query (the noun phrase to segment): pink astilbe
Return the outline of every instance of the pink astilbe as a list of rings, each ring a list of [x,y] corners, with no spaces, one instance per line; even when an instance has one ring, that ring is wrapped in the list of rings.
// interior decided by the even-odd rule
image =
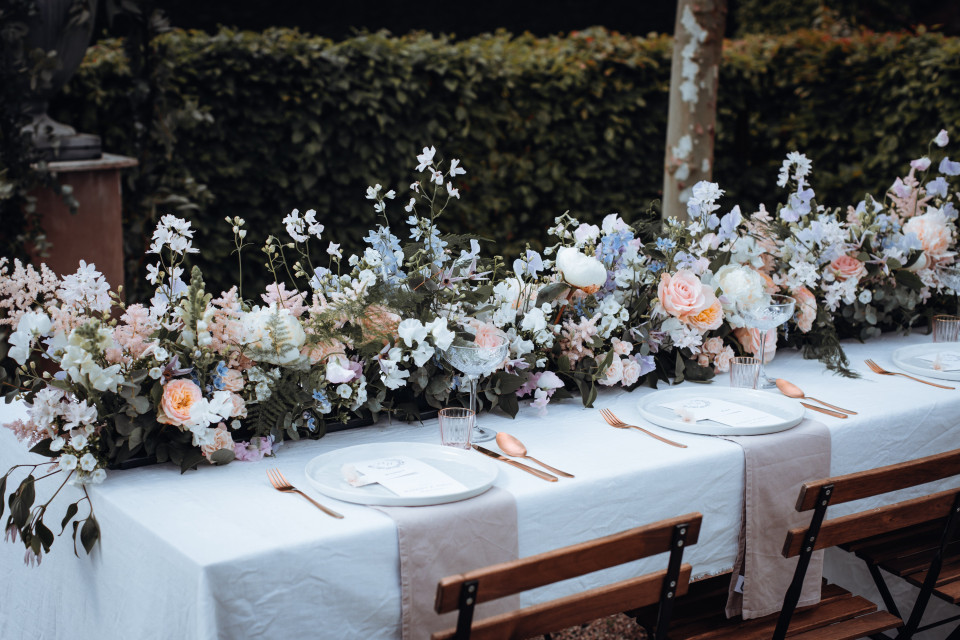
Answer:
[[[149,309],[140,304],[135,304],[128,307],[120,319],[120,324],[114,331],[114,338],[121,346],[134,360],[139,359],[145,350],[149,346],[152,334],[160,328],[159,322],[151,315]]]
[[[90,318],[79,309],[71,306],[64,306],[62,307],[53,307],[48,310],[52,324],[52,333],[61,332],[65,335],[69,335],[71,331],[87,322]]]
[[[28,447],[32,447],[48,436],[46,431],[31,421],[24,422],[23,420],[19,419],[13,422],[4,424],[3,426],[13,431],[18,440],[25,444]]]
[[[57,275],[44,264],[41,264],[39,272],[30,264],[25,265],[18,259],[14,260],[12,274],[9,270],[10,265],[7,258],[0,258],[0,325],[10,325],[15,327],[23,314],[38,309],[56,305],[58,301],[56,293],[61,284]]]
[[[924,208],[930,196],[919,197],[922,190],[919,187],[919,182],[914,175],[916,169],[912,167],[907,177],[902,179],[898,178],[888,191],[887,195],[894,204],[894,208],[901,220],[911,218]]]
[[[581,319],[577,324],[570,320],[564,320],[560,336],[560,345],[563,355],[567,356],[572,366],[583,357],[594,357],[594,352],[588,345],[592,344],[592,339],[597,333],[596,323],[600,316],[589,319]]]
[[[239,345],[242,339],[243,329],[241,320],[242,312],[237,287],[233,287],[228,291],[222,292],[220,297],[212,301],[211,305],[214,309],[214,313],[208,328],[212,338],[210,346],[217,353],[224,356],[234,356],[239,357]]]
[[[286,290],[284,283],[273,283],[266,286],[266,293],[261,296],[264,301],[267,305],[277,303],[278,307],[283,307],[289,310],[293,316],[298,317],[307,311],[307,307],[304,303],[306,298],[306,294],[302,292],[290,291]]]

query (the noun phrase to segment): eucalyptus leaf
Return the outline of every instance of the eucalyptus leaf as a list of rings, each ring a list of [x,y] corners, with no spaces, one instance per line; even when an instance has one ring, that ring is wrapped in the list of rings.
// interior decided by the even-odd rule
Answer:
[[[210,461],[215,464],[220,465],[227,464],[235,459],[235,454],[233,449],[229,448],[221,448],[210,455]]]
[[[54,535],[52,531],[43,524],[42,520],[39,520],[35,527],[35,532],[43,546],[45,552],[49,552],[49,550],[54,541]]]
[[[6,487],[7,475],[4,475],[0,480],[0,517],[2,517],[5,509],[5,505],[4,496]]]
[[[100,538],[100,529],[96,519],[92,514],[85,520],[80,532],[81,543],[86,552],[89,554],[97,542]]]
[[[30,449],[30,452],[50,458],[57,458],[60,454],[49,449],[53,439],[47,438],[40,441]]]
[[[62,534],[69,521],[77,514],[78,510],[78,503],[71,503],[68,507],[65,515],[61,522],[62,526],[61,534]]]
[[[138,395],[128,400],[130,405],[133,406],[137,413],[141,415],[147,413],[151,408],[150,400],[144,396]]]
[[[566,294],[572,288],[567,283],[561,282],[556,282],[547,285],[539,289],[535,305],[538,307],[547,302],[551,302]]]

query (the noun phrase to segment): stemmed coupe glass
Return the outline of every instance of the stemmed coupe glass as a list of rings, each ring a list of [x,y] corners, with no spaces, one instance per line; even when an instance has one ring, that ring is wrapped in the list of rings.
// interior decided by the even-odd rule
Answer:
[[[776,386],[775,381],[767,376],[763,365],[767,332],[778,327],[786,322],[795,314],[796,301],[793,297],[777,294],[772,294],[762,302],[756,305],[738,310],[747,327],[753,329],[758,329],[760,333],[760,371],[757,383],[757,388],[772,388]]]
[[[498,342],[493,346],[482,346],[458,336],[453,342],[443,353],[444,359],[451,365],[466,376],[470,385],[470,408],[477,416],[477,384],[480,377],[496,370],[506,359],[509,347],[509,337],[498,331],[494,336]],[[472,442],[482,442],[492,440],[496,437],[496,432],[479,426],[478,422],[475,418]]]

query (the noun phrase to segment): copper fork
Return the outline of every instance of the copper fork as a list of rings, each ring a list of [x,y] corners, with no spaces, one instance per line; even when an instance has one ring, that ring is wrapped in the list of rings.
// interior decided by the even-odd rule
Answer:
[[[924,380],[902,373],[889,371],[884,369],[868,358],[865,362],[870,369],[874,372],[881,375],[897,375],[905,377],[915,381],[919,382],[943,389],[955,389],[955,387],[946,386]]]
[[[652,437],[670,445],[681,448],[687,448],[687,445],[678,443],[660,436],[641,427],[627,424],[618,418],[608,409],[600,409],[600,413],[606,422],[615,428],[626,429],[630,428],[638,430]]]
[[[268,478],[276,490],[283,492],[291,492],[299,494],[308,500],[325,513],[335,518],[342,519],[344,516],[330,509],[319,503],[289,483],[283,474],[277,468],[267,469]]]

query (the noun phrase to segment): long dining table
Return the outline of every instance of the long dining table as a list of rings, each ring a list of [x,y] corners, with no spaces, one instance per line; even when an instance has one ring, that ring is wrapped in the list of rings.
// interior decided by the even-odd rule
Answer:
[[[319,440],[284,443],[272,458],[217,467],[205,464],[184,474],[170,463],[110,472],[104,484],[88,487],[103,538],[92,554],[74,555],[69,526],[39,566],[25,566],[22,544],[0,545],[0,639],[107,638],[400,638],[401,603],[397,527],[381,510],[324,497],[311,486],[304,469],[312,458],[345,446],[381,442],[440,443],[437,421],[412,424],[382,421],[376,425],[331,433]],[[517,435],[532,455],[577,476],[552,484],[502,464],[495,484],[516,500],[519,554],[526,556],[696,510],[704,515],[700,541],[684,554],[696,579],[729,571],[735,560],[744,489],[744,455],[740,446],[722,438],[671,431],[642,421],[636,403],[655,389],[603,389],[592,409],[575,399],[551,404],[543,416],[524,401],[515,420],[495,412],[479,416],[485,427]],[[891,354],[898,347],[931,341],[931,337],[918,332],[908,336],[886,335],[868,343],[845,342],[844,348],[860,379],[843,378],[792,350],[781,350],[767,369],[772,376],[789,379],[811,395],[858,411],[845,420],[808,412],[807,416],[828,425],[831,438],[831,474],[837,475],[900,462],[960,447],[960,390],[943,390],[898,377],[874,375],[863,363],[867,357],[893,369]],[[531,604],[660,568],[663,559],[652,558],[525,593],[520,603]],[[869,595],[869,577],[855,562],[828,553],[824,576]],[[301,498],[275,492],[264,471],[277,466],[295,486],[346,516],[340,520],[329,517]],[[0,428],[0,468],[40,460],[16,441],[11,431]],[[638,431],[611,428],[598,413],[603,406],[630,422],[687,445],[685,449],[668,446]],[[59,514],[82,493],[72,485],[58,495],[48,513]],[[23,404],[0,405],[0,424],[25,415]],[[48,480],[37,486],[40,499],[58,484]],[[15,471],[8,482],[8,492],[24,474]],[[727,387],[728,376],[720,374],[712,384]]]

